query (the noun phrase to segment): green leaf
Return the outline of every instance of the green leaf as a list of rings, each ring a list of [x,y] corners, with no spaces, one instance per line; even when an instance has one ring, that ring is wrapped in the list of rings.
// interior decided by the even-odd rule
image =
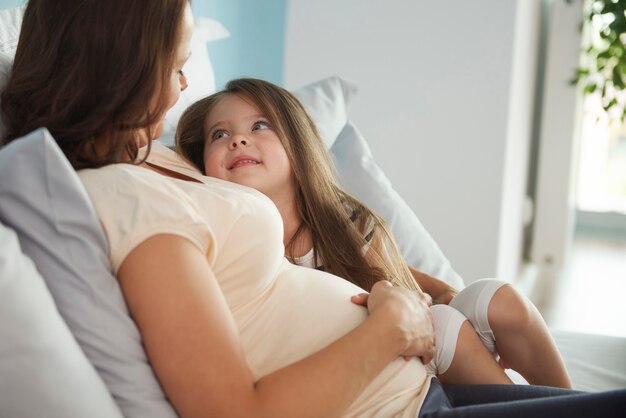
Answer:
[[[615,87],[619,90],[625,90],[626,86],[623,79],[618,67],[614,67],[612,71],[612,80]]]
[[[610,49],[606,49],[597,54],[597,59],[604,59],[606,60],[612,57],[612,55]]]
[[[597,85],[596,83],[593,83],[585,85],[584,89],[584,93],[586,94],[590,94],[595,92],[597,89]]]
[[[606,111],[613,109],[611,118],[626,120],[626,108],[617,101],[615,94],[626,94],[626,0],[590,0],[591,6],[583,17],[589,25],[589,22],[602,23],[598,33],[601,40],[599,45],[588,45],[581,47],[588,58],[587,65],[577,69],[574,78],[571,83],[577,83],[585,95],[596,92],[601,95],[603,107]],[[570,0],[565,0],[570,4]]]
[[[612,98],[606,106],[605,109],[606,110],[610,109],[612,107],[616,106],[618,103],[616,99],[614,98]]]

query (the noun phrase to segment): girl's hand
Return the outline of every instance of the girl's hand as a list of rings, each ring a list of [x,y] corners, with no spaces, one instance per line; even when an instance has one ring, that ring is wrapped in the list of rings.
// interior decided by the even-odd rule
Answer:
[[[408,358],[415,356],[421,357],[423,364],[427,364],[432,360],[435,351],[434,342],[434,333],[431,313],[429,307],[429,299],[420,293],[406,289],[392,286],[389,281],[379,281],[373,286],[370,294],[363,293],[353,297],[352,302],[368,307],[368,311],[372,317],[376,316],[384,318],[385,323],[392,326],[394,332],[401,341],[401,349],[399,354]]]
[[[449,304],[450,302],[458,293],[455,289],[451,288],[449,288],[449,289],[441,293],[435,298],[433,299],[433,303],[436,304]]]

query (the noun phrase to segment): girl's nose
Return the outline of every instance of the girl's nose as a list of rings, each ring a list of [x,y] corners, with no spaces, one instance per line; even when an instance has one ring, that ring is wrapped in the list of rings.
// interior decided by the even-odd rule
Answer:
[[[232,139],[231,145],[231,149],[235,149],[239,147],[239,146],[243,146],[244,147],[248,145],[248,140],[245,138],[240,138],[236,137]]]

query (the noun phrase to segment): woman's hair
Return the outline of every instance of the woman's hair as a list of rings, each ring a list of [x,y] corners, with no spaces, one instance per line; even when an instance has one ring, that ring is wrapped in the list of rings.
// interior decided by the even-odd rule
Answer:
[[[25,12],[11,75],[1,97],[1,111],[6,130],[1,143],[7,143],[40,127],[47,127],[75,169],[96,167],[118,162],[129,156],[132,161],[136,159],[138,151],[138,129],[144,129],[150,138],[150,128],[166,112],[165,93],[174,63],[184,9],[189,0],[29,0]]]
[[[204,164],[205,129],[206,119],[213,108],[223,97],[235,94],[254,104],[268,120],[283,145],[290,162],[297,186],[296,204],[302,223],[286,247],[286,256],[292,256],[297,236],[308,228],[311,232],[315,257],[323,261],[325,270],[350,281],[369,291],[375,282],[384,279],[412,289],[417,287],[384,222],[366,206],[340,188],[336,179],[331,158],[313,122],[297,98],[286,90],[265,81],[253,79],[237,79],[229,82],[224,90],[202,99],[190,106],[181,117],[176,134],[177,151],[203,172],[206,172]],[[373,233],[369,244],[364,237],[373,226]],[[353,212],[359,215],[355,220],[350,220]],[[365,252],[364,246],[370,246]]]

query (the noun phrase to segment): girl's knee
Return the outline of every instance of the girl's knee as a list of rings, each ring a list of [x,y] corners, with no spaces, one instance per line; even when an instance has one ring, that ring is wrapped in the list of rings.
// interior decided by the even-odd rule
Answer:
[[[522,295],[508,283],[497,290],[492,299],[488,309],[488,316],[489,322],[492,328],[497,328],[508,331],[521,331],[530,325],[535,319],[537,314],[534,305],[527,298]]]

